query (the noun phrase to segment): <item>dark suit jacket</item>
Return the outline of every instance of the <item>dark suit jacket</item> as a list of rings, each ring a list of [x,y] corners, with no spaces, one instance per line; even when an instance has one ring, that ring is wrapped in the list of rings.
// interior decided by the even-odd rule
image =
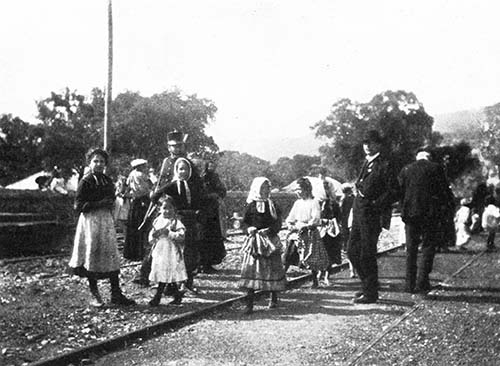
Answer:
[[[391,206],[391,204],[397,201],[398,197],[398,186],[395,172],[390,162],[380,155],[369,163],[365,162],[360,174],[355,184],[358,191],[358,198],[361,196],[362,201],[364,201],[364,205],[370,206],[379,210],[384,210]]]
[[[401,201],[402,218],[404,222],[415,220],[432,220],[437,219],[440,214],[440,207],[447,205],[450,195],[450,188],[443,169],[439,164],[422,159],[409,164],[402,169],[398,177],[401,191]]]

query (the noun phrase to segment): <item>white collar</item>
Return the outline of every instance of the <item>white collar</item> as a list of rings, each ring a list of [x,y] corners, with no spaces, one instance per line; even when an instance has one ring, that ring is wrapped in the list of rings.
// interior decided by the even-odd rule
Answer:
[[[380,154],[380,152],[379,152],[374,155],[368,156],[367,154],[366,159],[368,163],[369,163],[376,159]]]

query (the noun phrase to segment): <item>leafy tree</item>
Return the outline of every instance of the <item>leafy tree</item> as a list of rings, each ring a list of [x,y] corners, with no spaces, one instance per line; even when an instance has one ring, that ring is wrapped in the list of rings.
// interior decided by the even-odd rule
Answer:
[[[402,91],[387,91],[374,96],[369,103],[358,103],[346,98],[335,102],[332,106],[329,115],[323,120],[316,123],[312,128],[316,130],[316,136],[326,139],[327,143],[319,149],[324,165],[328,166],[329,170],[336,172],[339,177],[350,180],[355,178],[359,171],[364,154],[362,150],[362,137],[367,130],[374,129],[378,130],[387,142],[385,147],[393,156],[393,160],[398,168],[412,160],[416,149],[425,144],[435,145],[440,140],[440,134],[432,132],[433,118],[426,113],[424,108],[413,93]]]
[[[216,106],[210,100],[197,98],[196,95],[185,96],[178,90],[164,92],[148,97],[141,97],[139,93],[127,92],[118,95],[113,103],[113,123],[111,148],[113,153],[119,155],[125,155],[145,158],[158,168],[164,157],[168,154],[167,133],[174,130],[181,130],[189,135],[187,143],[189,151],[201,155],[206,153],[213,154],[218,151],[218,147],[212,137],[206,135],[204,130],[213,119],[217,110]]]
[[[3,114],[0,118],[0,185],[7,185],[37,172],[41,170],[41,156],[39,152],[40,143],[43,136],[43,130],[38,126],[25,122],[18,117],[13,117],[9,114]]]
[[[42,121],[44,136],[41,142],[41,149],[42,163],[45,169],[51,169],[54,165],[63,169],[63,175],[69,176],[73,168],[81,173],[85,165],[84,156],[87,150],[92,146],[102,146],[102,123],[104,112],[104,100],[103,92],[96,88],[92,90],[92,94],[90,99],[67,88],[61,93],[52,92],[51,96],[37,102],[38,112],[38,119]]]
[[[500,103],[484,108],[484,118],[482,122],[483,132],[483,141],[481,149],[484,157],[493,161],[496,165],[500,165]]]

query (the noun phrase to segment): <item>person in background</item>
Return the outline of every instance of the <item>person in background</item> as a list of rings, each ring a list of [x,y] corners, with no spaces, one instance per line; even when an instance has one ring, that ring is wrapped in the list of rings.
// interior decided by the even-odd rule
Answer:
[[[158,282],[158,287],[155,295],[148,305],[155,307],[159,305],[164,291],[167,284],[171,284],[174,299],[170,304],[179,305],[182,300],[182,293],[178,287],[178,283],[187,280],[187,276],[183,253],[184,246],[185,228],[181,221],[177,216],[173,198],[167,195],[159,198],[160,208],[160,213],[154,221],[149,235],[149,239],[152,243],[152,262],[151,271],[149,275],[149,280],[153,282]]]
[[[298,243],[298,247],[302,249],[303,253],[301,260],[302,264],[312,272],[313,280],[312,288],[317,288],[319,284],[318,280],[318,276],[321,272],[325,272],[331,267],[331,262],[323,242],[320,237],[320,233],[318,228],[321,222],[321,210],[319,202],[312,196],[312,186],[310,182],[307,178],[299,178],[297,182],[299,187],[298,191],[299,199],[296,200],[285,221],[291,233],[297,232],[299,237]]]
[[[440,164],[430,161],[430,151],[426,148],[422,148],[417,151],[416,161],[404,166],[398,176],[401,192],[401,216],[405,225],[406,241],[406,275],[405,292],[413,293],[417,292],[424,294],[431,290],[429,275],[432,270],[434,258],[440,239],[440,223],[444,220],[443,213],[447,206],[449,184],[443,168]],[[419,265],[417,267],[417,259],[420,242],[422,246],[422,254]]]
[[[149,196],[152,186],[147,175],[147,161],[143,159],[135,159],[131,161],[132,170],[127,179],[127,192],[126,196],[130,198],[130,208],[127,223],[127,229],[123,254],[126,259],[137,261],[142,260],[144,256],[147,244],[147,240],[148,230],[138,230],[146,214],[150,200]],[[147,283],[142,284],[147,285]]]
[[[87,161],[89,165],[89,174],[85,175],[79,182],[75,198],[75,208],[79,215],[74,241],[73,249],[69,265],[74,274],[88,279],[90,290],[94,298],[90,305],[98,307],[105,305],[98,289],[98,280],[106,278],[110,280],[111,290],[111,303],[121,305],[131,305],[136,303],[122,294],[119,284],[120,261],[116,238],[116,234],[112,212],[115,200],[113,181],[103,172],[109,161],[108,153],[101,149],[91,149],[87,154]]]
[[[486,250],[491,252],[495,250],[495,246],[494,242],[497,230],[498,230],[500,215],[500,210],[496,204],[496,199],[492,196],[488,196],[485,200],[485,208],[483,212],[482,219],[482,227],[488,234],[486,242]]]
[[[52,177],[49,184],[49,189],[54,192],[56,192],[63,195],[67,195],[68,193],[65,180],[62,176],[61,171],[57,166],[55,166],[52,172]]]
[[[474,220],[475,225],[471,225],[470,229],[472,234],[476,234],[482,231],[481,219],[485,206],[485,201],[487,196],[492,194],[491,189],[487,186],[486,182],[480,182],[475,189],[473,193],[472,198],[470,205],[471,209],[473,213],[478,215],[479,220]]]
[[[342,262],[341,254],[342,242],[339,223],[340,219],[340,209],[339,205],[334,197],[331,197],[331,193],[328,187],[328,183],[324,180],[325,188],[326,198],[320,202],[321,213],[320,236],[324,246],[328,254],[329,260],[331,264],[341,264]],[[324,271],[324,281],[327,286],[330,284],[329,279],[329,268]]]
[[[115,184],[115,208],[114,217],[115,221],[118,225],[123,234],[124,240],[126,243],[126,237],[128,216],[130,209],[130,201],[126,194],[127,192],[126,177],[122,175],[119,175]]]
[[[340,202],[340,221],[339,221],[341,233],[342,246],[342,250],[347,253],[347,249],[350,233],[350,229],[349,218],[352,217],[351,213],[354,200],[354,196],[353,189],[352,185],[348,183],[342,183],[342,196]],[[348,258],[345,259],[348,263],[350,272],[351,279],[355,277],[355,272],[352,264]]]
[[[381,217],[386,210],[397,198],[398,187],[396,177],[391,165],[382,152],[383,140],[377,130],[368,130],[364,136],[363,141],[363,147],[366,157],[355,185],[357,194],[353,204],[353,217],[348,249],[348,257],[361,281],[362,285],[362,290],[356,293],[353,302],[357,304],[365,304],[374,303],[378,300],[379,294],[378,268],[377,261],[377,247],[378,239],[382,229],[382,222]]]
[[[200,264],[202,273],[213,273],[217,271],[211,266],[220,264],[226,255],[224,243],[224,237],[221,228],[219,211],[220,203],[226,195],[226,189],[215,169],[215,163],[211,160],[204,162],[204,169],[201,177],[204,184],[205,193],[202,204],[205,214],[205,218],[202,242],[200,246]]]
[[[456,233],[456,247],[460,250],[464,250],[466,245],[470,239],[470,228],[471,214],[471,210],[469,206],[469,199],[463,198],[460,202],[460,207],[457,211],[454,218]]]
[[[285,273],[281,257],[282,245],[278,235],[281,228],[281,213],[270,197],[271,182],[265,177],[256,177],[252,182],[247,200],[247,204],[243,221],[244,227],[248,235],[242,248],[243,256],[239,286],[247,291],[247,302],[244,313],[249,314],[253,312],[255,290],[270,291],[270,296],[269,308],[274,308],[278,306],[278,292],[285,290]]]
[[[156,185],[157,181],[158,181],[158,177],[156,176],[154,168],[150,168],[148,172],[148,177],[153,186]]]

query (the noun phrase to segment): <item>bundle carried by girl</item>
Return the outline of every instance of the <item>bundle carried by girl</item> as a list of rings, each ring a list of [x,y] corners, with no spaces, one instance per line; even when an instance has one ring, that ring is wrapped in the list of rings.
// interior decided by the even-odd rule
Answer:
[[[265,229],[256,231],[256,232],[255,233],[247,236],[241,250],[242,253],[246,253],[250,254],[253,258],[264,257],[269,257],[280,249],[272,242],[266,233]]]

